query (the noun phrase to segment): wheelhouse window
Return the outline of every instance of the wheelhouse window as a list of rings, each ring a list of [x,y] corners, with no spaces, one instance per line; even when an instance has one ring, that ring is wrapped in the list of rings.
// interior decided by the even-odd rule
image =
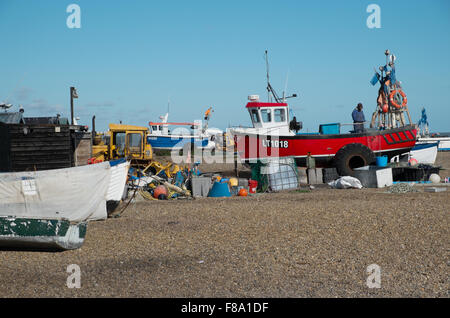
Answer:
[[[285,110],[286,109],[275,109],[274,114],[275,123],[276,122],[284,122],[286,121]]]
[[[251,112],[251,118],[254,123],[258,123],[260,122],[259,113],[258,115],[258,110],[256,109],[252,109]]]
[[[271,111],[268,109],[264,109],[260,111],[262,112],[261,113],[262,121],[265,122],[269,122],[273,121],[271,119]]]

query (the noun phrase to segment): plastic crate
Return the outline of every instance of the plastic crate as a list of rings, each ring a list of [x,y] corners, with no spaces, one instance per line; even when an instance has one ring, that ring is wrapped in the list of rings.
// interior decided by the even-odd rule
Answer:
[[[332,123],[330,124],[321,124],[319,127],[319,133],[322,134],[340,134],[340,123]]]

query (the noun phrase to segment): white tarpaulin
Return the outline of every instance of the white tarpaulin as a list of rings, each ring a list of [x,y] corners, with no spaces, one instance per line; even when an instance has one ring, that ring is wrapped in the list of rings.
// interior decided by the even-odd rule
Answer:
[[[57,219],[64,218],[76,222],[103,219],[107,219],[106,202],[106,195],[111,175],[110,171],[111,167],[108,162],[98,164],[62,169],[49,170],[32,172],[0,173],[0,216],[7,216],[31,218],[42,218]]]
[[[359,189],[363,188],[363,187],[359,179],[349,176],[343,176],[336,180],[329,183],[327,184],[334,188],[339,189],[343,189],[354,188]]]

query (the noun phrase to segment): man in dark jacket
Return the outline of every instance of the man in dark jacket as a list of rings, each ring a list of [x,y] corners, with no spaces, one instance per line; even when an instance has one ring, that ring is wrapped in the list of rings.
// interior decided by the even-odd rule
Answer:
[[[365,119],[363,111],[362,112],[363,107],[362,103],[358,103],[357,107],[356,107],[352,113],[352,116],[354,124],[354,131],[355,133],[359,133],[364,131],[364,125]]]

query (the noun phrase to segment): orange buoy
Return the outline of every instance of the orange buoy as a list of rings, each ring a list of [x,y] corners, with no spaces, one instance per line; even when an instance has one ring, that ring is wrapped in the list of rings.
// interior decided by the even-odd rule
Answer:
[[[408,162],[409,165],[412,166],[417,166],[418,164],[418,160],[414,158],[411,158]]]
[[[244,196],[244,197],[248,195],[248,193],[246,189],[244,188],[243,188],[239,190],[238,195],[239,196]]]
[[[396,107],[398,109],[399,109],[406,106],[407,102],[406,94],[401,90],[399,88],[398,90],[394,90],[390,93],[389,98],[390,103]],[[397,93],[401,95],[402,97],[402,103],[401,105],[397,103],[394,99],[394,97]]]
[[[388,104],[384,104],[382,107],[382,111],[383,113],[387,113],[388,111]]]
[[[153,193],[153,197],[160,200],[160,196],[164,196],[166,199],[168,195],[168,193],[167,189],[164,185],[160,185],[155,188]],[[162,198],[164,197],[161,197]]]

